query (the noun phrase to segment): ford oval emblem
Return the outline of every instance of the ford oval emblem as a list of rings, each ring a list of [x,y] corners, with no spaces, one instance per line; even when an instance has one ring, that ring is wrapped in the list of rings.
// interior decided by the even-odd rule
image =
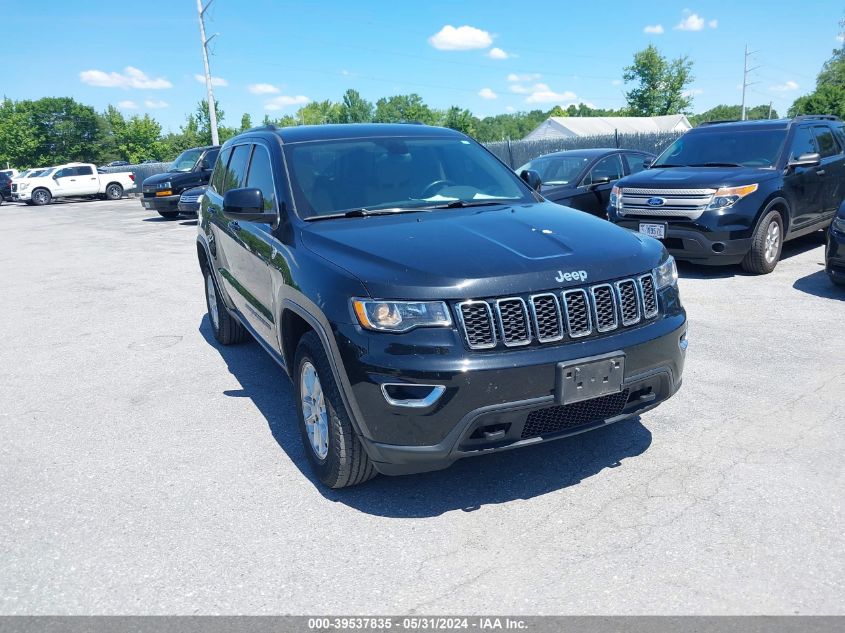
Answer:
[[[658,197],[651,197],[646,202],[648,206],[655,207],[663,206],[666,201],[664,198]]]

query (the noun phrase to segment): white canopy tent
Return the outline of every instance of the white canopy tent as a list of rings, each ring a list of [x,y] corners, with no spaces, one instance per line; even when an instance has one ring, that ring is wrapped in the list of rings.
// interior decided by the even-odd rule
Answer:
[[[621,134],[648,134],[670,132],[684,132],[692,127],[684,114],[649,117],[550,117],[526,136],[524,140],[534,140],[568,138]]]

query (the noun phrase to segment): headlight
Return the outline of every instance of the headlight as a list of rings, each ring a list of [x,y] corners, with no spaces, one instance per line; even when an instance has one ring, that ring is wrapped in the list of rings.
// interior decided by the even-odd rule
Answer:
[[[169,181],[165,181],[167,182],[159,183],[157,185],[157,189],[162,190],[169,189],[173,188],[171,186],[171,182]]]
[[[18,189],[22,191],[28,189],[30,185],[31,184],[25,183],[22,183],[18,184]]]
[[[364,299],[353,299],[353,308],[361,326],[372,330],[394,332],[405,332],[418,327],[431,327],[452,326],[452,321],[447,306],[443,301],[423,302],[395,301],[383,301]]]
[[[617,211],[621,211],[622,207],[622,199],[621,188],[615,184],[612,188],[610,196],[610,206],[614,208]]]
[[[653,270],[657,290],[676,284],[678,279],[678,273],[675,259],[670,255],[663,263]]]
[[[748,185],[737,187],[731,187],[721,188],[717,190],[707,208],[707,210],[717,210],[731,207],[740,199],[758,190],[758,183]]]
[[[834,231],[845,234],[845,217],[836,216],[832,222],[831,226]]]

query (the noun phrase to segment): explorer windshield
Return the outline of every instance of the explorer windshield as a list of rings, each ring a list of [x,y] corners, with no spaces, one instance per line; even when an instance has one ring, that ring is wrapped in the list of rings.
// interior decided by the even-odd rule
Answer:
[[[735,165],[747,167],[770,168],[777,162],[781,147],[786,137],[786,130],[727,130],[721,131],[710,131],[686,134],[670,145],[655,161],[652,167],[671,166],[710,166],[714,167]]]
[[[403,209],[440,207],[458,201],[465,203],[499,202],[509,203],[534,201],[530,191],[510,170],[474,142],[458,138],[431,138],[377,137],[285,144],[285,153],[291,176],[291,182],[298,212],[303,217],[332,215],[353,210]]]

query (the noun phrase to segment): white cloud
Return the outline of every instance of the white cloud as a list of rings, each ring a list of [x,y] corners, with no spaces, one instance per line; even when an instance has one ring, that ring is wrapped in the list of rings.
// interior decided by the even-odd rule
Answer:
[[[478,94],[482,99],[489,100],[497,99],[498,95],[491,89],[486,87],[479,90]]]
[[[224,78],[211,76],[211,83],[213,87],[224,87],[228,86],[228,82]],[[195,74],[194,77],[197,82],[204,84],[206,83],[205,76],[200,74]]]
[[[567,101],[576,101],[577,95],[571,91],[566,91],[559,93],[552,90],[548,85],[542,83],[538,83],[533,86],[531,93],[525,99],[525,103],[550,103],[554,102],[559,103]]]
[[[435,48],[441,50],[464,50],[483,49],[489,47],[492,43],[492,36],[486,31],[470,26],[466,26],[454,27],[450,25],[446,25],[438,32],[427,40]]]
[[[516,111],[516,108],[512,106],[506,106],[505,108],[506,112],[512,113]]]
[[[137,103],[131,100],[125,100],[117,102],[118,107],[122,109],[138,109]]]
[[[530,92],[530,88],[526,87],[521,84],[515,83],[509,85],[510,91],[517,94],[526,94]]]
[[[280,92],[279,88],[271,84],[267,83],[248,84],[248,91],[253,94],[259,95],[270,94],[276,94]]]
[[[611,84],[614,86],[619,86],[623,84],[622,80],[616,79],[615,79],[611,81]]]
[[[714,19],[707,22],[709,27],[714,29],[718,27],[718,20]]]
[[[508,53],[502,49],[497,47],[493,47],[495,48],[491,48],[487,54],[487,56],[493,59],[506,59],[510,57]]]
[[[507,81],[512,82],[526,82],[539,80],[541,78],[541,74],[537,73],[532,73],[520,74],[512,73],[507,76]]]
[[[143,102],[145,106],[152,109],[157,109],[166,108],[170,105],[166,102],[161,100],[148,99]]]
[[[647,34],[664,34],[664,27],[660,24],[655,25],[648,25],[644,27],[643,32]]]
[[[705,28],[705,19],[695,13],[686,12],[687,14],[675,27],[675,29],[685,31],[699,31]]]
[[[841,33],[835,36],[837,37],[835,38],[837,42],[841,43],[845,42],[845,34]]]
[[[265,103],[265,110],[280,110],[286,107],[294,105],[304,105],[311,101],[309,98],[303,95],[290,96],[284,95],[276,97]]]
[[[172,83],[164,78],[150,78],[142,71],[134,67],[127,66],[123,73],[92,70],[83,71],[79,73],[80,80],[86,84],[98,87],[150,89],[154,90],[172,88]]]
[[[770,90],[777,92],[784,92],[798,90],[799,86],[794,80],[788,80],[782,84],[774,85],[770,87]]]
[[[684,91],[682,93],[684,97],[692,97],[700,95],[704,93],[703,89],[696,88],[692,88]]]

